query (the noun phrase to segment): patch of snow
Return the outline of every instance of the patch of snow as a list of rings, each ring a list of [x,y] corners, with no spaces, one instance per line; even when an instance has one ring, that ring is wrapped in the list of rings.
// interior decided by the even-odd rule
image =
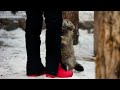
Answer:
[[[26,74],[26,63],[27,59],[26,55],[25,40],[25,32],[20,28],[17,29],[12,31],[0,30],[0,42],[4,42],[2,43],[4,44],[0,45],[0,79],[51,79],[47,77],[45,77],[45,75],[34,78],[28,77],[24,74]],[[93,54],[93,34],[88,34],[87,31],[80,30],[80,38],[79,36],[80,43],[78,45],[74,46],[75,50],[76,58],[77,56],[77,61],[84,67],[85,71],[81,72],[78,72],[74,71],[74,73],[73,77],[69,78],[63,78],[66,79],[94,79],[95,77],[95,62],[87,61],[82,58],[83,57],[92,56]],[[45,65],[45,30],[43,30],[41,36],[41,56],[43,64]],[[53,78],[56,79],[61,79],[59,78]]]
[[[25,40],[25,32],[20,28],[17,29],[12,31],[8,31],[1,29],[0,32],[0,79],[51,79],[51,78],[45,77],[45,75],[33,78],[31,77],[27,77],[26,74],[26,65],[27,59],[26,55]],[[75,52],[76,57],[78,62],[84,67],[85,71],[82,72],[78,72],[74,71],[74,73],[73,77],[69,78],[63,78],[66,79],[95,79],[95,63],[96,62],[88,60],[91,58],[88,58],[93,56],[93,44],[94,40],[93,38],[93,34],[88,34],[87,30],[83,30],[79,29],[79,44],[74,46]],[[45,65],[45,54],[46,50],[45,45],[45,30],[43,30],[40,37],[41,37],[41,46],[40,48],[41,52],[41,56],[43,64]],[[84,21],[89,20],[93,20],[93,11],[79,11],[79,17],[81,21],[84,20]],[[0,13],[2,12],[3,14],[6,13],[8,14],[4,17],[2,18],[8,18],[12,16],[12,17],[19,18],[21,18],[21,16],[19,17],[19,16],[21,12],[19,12],[16,16],[14,15],[10,15],[10,11],[3,12],[1,10]],[[54,79],[62,79],[60,78],[52,78]],[[0,18],[3,16],[1,13]],[[25,16],[25,12],[22,13],[24,13],[23,15]]]

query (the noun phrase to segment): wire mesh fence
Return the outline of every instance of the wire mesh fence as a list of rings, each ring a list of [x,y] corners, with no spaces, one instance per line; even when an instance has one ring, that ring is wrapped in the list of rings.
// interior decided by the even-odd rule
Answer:
[[[79,20],[82,21],[94,21],[94,11],[79,11]]]
[[[0,18],[17,18],[26,17],[26,15],[25,11],[18,11],[15,15],[10,12],[12,11],[0,11]],[[94,21],[94,11],[79,11],[79,17],[80,21]]]
[[[12,14],[11,11],[0,11],[0,18],[26,18],[26,14],[25,11],[19,11],[15,14]]]
[[[22,24],[25,28],[26,13],[25,11],[19,11],[15,14],[11,13],[11,11],[0,11],[0,26],[6,25],[6,21],[8,26],[9,24],[11,25],[15,24],[13,20],[17,20],[19,25],[19,22],[21,27],[22,27]],[[92,27],[93,28],[94,15],[94,11],[79,11],[79,19],[81,28],[83,28],[88,29]],[[10,24],[11,22],[13,24]]]

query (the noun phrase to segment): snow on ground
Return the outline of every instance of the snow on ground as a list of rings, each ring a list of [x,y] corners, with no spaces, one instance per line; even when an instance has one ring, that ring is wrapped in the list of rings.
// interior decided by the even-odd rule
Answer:
[[[26,69],[26,61],[27,61],[26,57],[25,40],[25,33],[22,29],[18,28],[18,29],[12,31],[0,30],[0,79],[51,79],[46,77],[45,76],[45,75],[34,78],[28,77],[25,75]],[[84,66],[85,71],[81,72],[74,71],[74,73],[73,77],[69,78],[63,78],[66,79],[94,79],[95,77],[95,63],[94,61],[90,61],[89,58],[93,56],[93,34],[88,34],[87,31],[80,30],[80,35],[79,39],[80,43],[78,45],[74,46],[75,50],[75,54],[78,62]],[[42,39],[41,46],[41,56],[43,64],[45,65],[45,30],[44,30],[41,35],[41,41]],[[55,79],[62,79],[60,78],[52,78]]]

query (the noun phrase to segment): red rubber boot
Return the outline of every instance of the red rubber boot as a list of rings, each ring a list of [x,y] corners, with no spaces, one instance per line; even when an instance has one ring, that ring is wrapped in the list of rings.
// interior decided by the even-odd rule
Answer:
[[[68,71],[63,69],[61,65],[62,64],[59,64],[58,73],[58,75],[54,76],[56,75],[46,74],[46,77],[55,78],[55,77],[64,78],[72,77],[73,75],[73,71],[72,70],[68,70]]]

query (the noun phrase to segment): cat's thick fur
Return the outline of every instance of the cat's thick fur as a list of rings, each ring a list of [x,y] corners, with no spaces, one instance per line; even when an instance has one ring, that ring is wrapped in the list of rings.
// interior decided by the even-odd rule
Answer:
[[[76,61],[75,52],[74,54],[73,40],[73,36],[74,32],[73,32],[75,28],[75,27],[72,23],[72,22],[66,19],[63,20],[62,31],[62,33],[61,40],[62,38],[61,43],[61,50],[62,58],[62,62],[67,68],[68,66],[69,71],[70,69],[74,69],[78,71],[83,71],[83,67]]]

